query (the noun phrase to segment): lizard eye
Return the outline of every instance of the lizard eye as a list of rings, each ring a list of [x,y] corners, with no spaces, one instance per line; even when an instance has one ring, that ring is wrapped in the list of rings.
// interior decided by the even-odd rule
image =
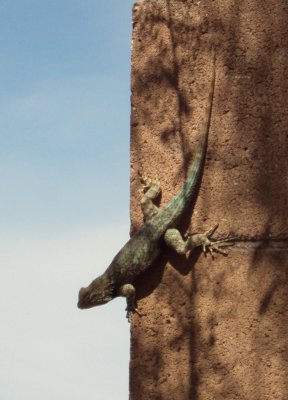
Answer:
[[[83,289],[82,287],[79,291],[79,299],[84,298],[87,293],[87,289],[83,287]]]

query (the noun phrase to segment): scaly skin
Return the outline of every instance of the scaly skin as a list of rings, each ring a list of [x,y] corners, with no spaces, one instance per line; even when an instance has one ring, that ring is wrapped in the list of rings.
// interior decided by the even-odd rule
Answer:
[[[123,296],[127,298],[127,315],[129,322],[133,312],[139,312],[135,307],[135,289],[133,285],[135,278],[149,267],[158,256],[160,252],[160,244],[162,238],[180,254],[184,254],[197,246],[202,246],[204,250],[224,252],[217,246],[220,242],[211,242],[210,239],[215,229],[204,234],[198,234],[190,236],[185,243],[182,239],[179,232],[174,229],[194,198],[197,188],[205,159],[212,109],[215,81],[215,54],[214,57],[214,66],[210,92],[204,121],[199,128],[199,144],[196,150],[193,162],[182,189],[162,210],[158,210],[151,202],[160,192],[156,181],[149,181],[148,188],[154,185],[156,189],[150,199],[144,198],[150,207],[154,207],[152,214],[150,208],[146,213],[146,221],[135,235],[120,250],[104,273],[93,281],[87,288],[80,289],[78,307],[84,309],[107,303],[117,296]],[[145,206],[142,210],[145,214]]]

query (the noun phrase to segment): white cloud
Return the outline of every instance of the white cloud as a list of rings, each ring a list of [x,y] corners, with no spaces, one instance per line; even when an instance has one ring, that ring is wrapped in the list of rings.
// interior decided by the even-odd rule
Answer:
[[[99,230],[82,230],[72,233],[40,233],[28,236],[13,232],[0,232],[1,247],[0,264],[1,285],[0,294],[1,332],[1,369],[0,373],[1,391],[3,398],[11,400],[18,400],[20,391],[22,400],[44,400],[68,398],[78,400],[91,397],[91,392],[103,400],[124,399],[128,397],[129,326],[125,318],[125,303],[123,299],[117,299],[102,307],[81,311],[76,306],[79,287],[86,285],[94,278],[105,270],[112,258],[127,239],[127,226],[99,227]]]

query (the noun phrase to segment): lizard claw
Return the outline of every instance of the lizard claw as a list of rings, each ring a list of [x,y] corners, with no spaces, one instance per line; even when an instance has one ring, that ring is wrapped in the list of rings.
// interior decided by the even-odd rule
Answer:
[[[234,239],[229,237],[220,240],[214,241],[213,242],[212,237],[219,225],[220,224],[216,224],[215,226],[207,231],[203,234],[198,234],[192,235],[190,241],[191,239],[192,245],[193,247],[200,246],[202,246],[203,251],[206,255],[208,251],[211,255],[213,258],[213,253],[216,252],[221,254],[225,256],[229,253],[222,248],[223,247],[227,247],[232,245],[227,242],[230,242]]]
[[[128,323],[131,323],[132,319],[133,316],[135,312],[140,316],[142,316],[142,315],[137,308],[135,308],[131,310],[130,311],[127,307],[126,309],[126,317],[128,321]]]
[[[145,190],[149,189],[149,188],[151,184],[151,180],[145,176],[142,176],[141,178],[141,182],[143,186],[144,191]]]
[[[206,237],[209,243],[206,243],[202,245],[204,253],[207,253],[207,249],[213,258],[213,252],[217,252],[227,257],[228,253],[228,252],[222,249],[222,247],[227,247],[231,246],[231,243],[227,243],[232,241],[234,239],[229,237],[215,241],[211,241],[213,235],[218,228],[220,224],[216,224],[215,226],[203,234],[207,236]]]

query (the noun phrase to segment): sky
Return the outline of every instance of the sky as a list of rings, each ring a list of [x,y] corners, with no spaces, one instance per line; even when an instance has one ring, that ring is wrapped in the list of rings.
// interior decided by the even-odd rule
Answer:
[[[0,0],[0,88],[0,304],[1,325],[0,342],[0,397],[4,400],[78,400],[87,399],[128,400],[129,326],[125,318],[125,299],[116,299],[104,306],[81,311],[76,307],[79,288],[88,284],[105,270],[116,253],[129,238],[129,202],[130,78],[131,14],[133,1],[127,0]]]

